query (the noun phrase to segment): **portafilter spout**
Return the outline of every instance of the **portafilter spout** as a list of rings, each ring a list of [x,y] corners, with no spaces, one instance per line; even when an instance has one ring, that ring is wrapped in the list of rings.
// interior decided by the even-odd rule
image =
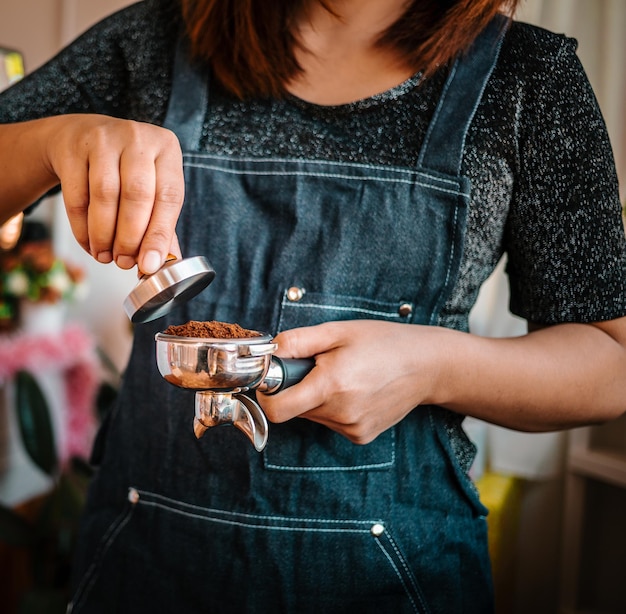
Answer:
[[[281,359],[272,355],[277,347],[266,334],[246,338],[218,339],[187,337],[156,333],[157,366],[162,376],[171,384],[196,391],[195,402],[194,432],[197,438],[202,437],[210,427],[224,425],[234,425],[248,437],[257,451],[263,450],[268,440],[268,424],[260,405],[246,393],[257,390],[271,395],[302,380],[315,364],[313,359]]]
[[[267,420],[259,405],[255,401],[239,391],[235,391],[228,393],[223,393],[211,391],[198,391],[195,396],[195,412],[193,428],[196,438],[200,439],[210,427],[231,424],[244,433],[252,443],[257,451],[262,451],[267,443],[269,430]]]

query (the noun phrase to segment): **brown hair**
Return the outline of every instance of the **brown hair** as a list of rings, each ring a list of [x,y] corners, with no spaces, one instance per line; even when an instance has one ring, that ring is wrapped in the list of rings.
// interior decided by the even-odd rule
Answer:
[[[279,97],[285,94],[285,84],[301,70],[294,53],[298,44],[292,28],[295,18],[312,2],[318,2],[331,11],[325,0],[179,0],[193,58],[210,64],[214,77],[229,91],[241,99],[252,96]],[[512,15],[522,0],[412,0],[401,18],[385,31],[378,42],[382,47],[396,49],[408,63],[428,76],[467,50],[477,35],[500,10]]]

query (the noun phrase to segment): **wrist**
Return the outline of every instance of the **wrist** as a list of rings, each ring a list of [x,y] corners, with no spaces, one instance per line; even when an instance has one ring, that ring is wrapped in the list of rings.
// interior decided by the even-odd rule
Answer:
[[[452,407],[461,401],[464,383],[470,378],[474,365],[470,357],[471,351],[472,336],[468,333],[440,327],[428,327],[432,338],[429,341],[432,351],[430,359],[428,378],[429,387],[427,389],[424,403],[448,407]]]
[[[63,160],[67,161],[74,152],[67,151],[68,145],[66,135],[66,128],[69,116],[65,116],[61,115],[37,120],[33,128],[40,145],[39,150],[41,165],[49,177],[49,181],[53,184],[59,184],[61,173],[58,167]],[[64,149],[66,153],[62,153]]]

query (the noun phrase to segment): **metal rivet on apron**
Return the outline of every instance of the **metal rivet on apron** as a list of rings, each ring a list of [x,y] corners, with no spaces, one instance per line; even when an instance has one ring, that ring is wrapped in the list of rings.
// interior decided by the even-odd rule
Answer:
[[[384,525],[380,524],[381,523],[377,523],[373,525],[372,526],[370,530],[372,535],[376,537],[380,536],[384,533],[385,529]]]
[[[412,304],[408,303],[404,303],[399,306],[398,312],[401,317],[406,317],[412,314],[413,310]]]
[[[294,302],[298,302],[303,298],[305,291],[303,288],[292,286],[287,291],[287,297],[289,301]]]
[[[128,495],[128,499],[132,504],[136,504],[139,502],[140,496],[137,490],[133,488],[129,488]]]

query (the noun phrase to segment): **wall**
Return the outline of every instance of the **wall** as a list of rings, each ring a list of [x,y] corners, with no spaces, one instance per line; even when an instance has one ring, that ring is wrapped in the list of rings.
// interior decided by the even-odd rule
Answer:
[[[60,38],[61,8],[62,0],[47,0],[43,2],[39,0],[0,0],[0,7],[1,14],[0,23],[0,45],[22,51],[26,57],[26,70],[32,70],[40,65],[59,49]],[[37,19],[28,19],[29,15],[37,15]]]

